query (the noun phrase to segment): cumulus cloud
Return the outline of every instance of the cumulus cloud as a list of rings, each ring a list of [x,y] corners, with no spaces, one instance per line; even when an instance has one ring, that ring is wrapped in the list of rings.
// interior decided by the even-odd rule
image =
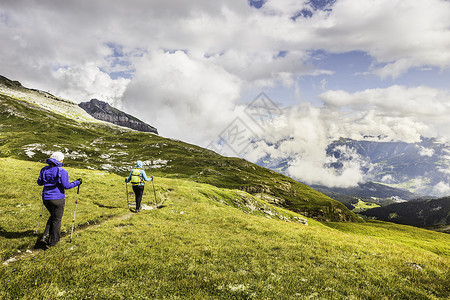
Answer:
[[[54,66],[74,68],[92,63],[104,70],[110,70],[105,64],[105,59],[109,54],[107,45],[112,43],[122,46],[125,52],[140,48],[143,52],[161,49],[180,49],[189,51],[190,58],[200,59],[206,55],[211,57],[208,63],[219,64],[234,75],[249,82],[266,79],[265,84],[273,86],[274,80],[288,86],[292,76],[313,73],[312,67],[307,61],[310,52],[318,49],[338,53],[359,50],[370,54],[374,61],[373,71],[383,77],[397,77],[411,68],[433,66],[443,69],[450,67],[450,55],[447,50],[450,44],[450,2],[442,0],[414,1],[382,0],[372,3],[354,0],[327,1],[328,5],[319,8],[308,1],[282,0],[267,0],[260,9],[251,8],[246,1],[215,1],[198,0],[180,3],[179,1],[137,1],[131,4],[119,1],[86,1],[64,2],[48,0],[37,3],[21,0],[12,1],[8,0],[0,3],[1,21],[0,37],[7,47],[1,47],[2,71],[9,75],[44,88],[54,75],[51,71]],[[142,60],[129,58],[135,64],[139,65]]]
[[[130,80],[123,78],[119,78],[114,80],[106,73],[101,71],[98,67],[93,64],[88,64],[83,66],[59,68],[53,71],[53,75],[59,83],[58,85],[54,86],[54,91],[57,95],[73,100],[71,101],[80,102],[88,101],[94,98],[109,102],[115,106],[120,106],[122,96]]]
[[[436,66],[440,68],[448,68],[450,64],[450,54],[446,50],[450,45],[450,33],[449,29],[450,23],[450,3],[444,0],[418,1],[384,0],[372,2],[353,0],[339,0],[333,5],[332,12],[325,17],[319,13],[314,16],[317,26],[316,32],[318,43],[322,45],[324,49],[332,49],[343,52],[353,49],[358,49],[368,53],[375,59],[373,69],[375,73],[384,78],[389,77],[396,78],[413,67],[426,66]]]
[[[434,195],[441,196],[446,196],[450,194],[450,186],[448,183],[444,182],[440,182],[434,186],[432,191]]]
[[[430,148],[426,148],[422,146],[420,146],[419,155],[423,156],[432,157],[434,154],[434,149]]]
[[[364,181],[364,175],[360,167],[370,167],[353,149],[341,148],[341,154],[348,158],[339,170],[329,167],[331,163],[336,161],[333,157],[327,156],[326,149],[329,143],[336,137],[329,134],[342,125],[329,116],[326,111],[308,104],[304,104],[284,110],[283,114],[276,117],[261,130],[261,136],[245,154],[246,158],[252,161],[265,160],[287,162],[285,173],[292,177],[307,184],[317,184],[340,187],[350,187]]]
[[[344,131],[348,137],[356,138],[355,134],[380,135],[385,135],[388,140],[402,140],[412,142],[419,141],[420,136],[439,136],[450,137],[447,127],[447,117],[450,112],[450,92],[422,86],[411,88],[395,85],[387,88],[370,89],[359,92],[351,93],[341,90],[324,92],[319,96],[326,108],[333,112],[341,112],[344,117],[340,119],[347,119]]]
[[[309,105],[300,105],[285,109],[283,115],[273,120],[272,125],[265,128],[263,132],[263,136],[246,155],[249,160],[256,161],[260,160],[287,161],[286,173],[295,178],[309,184],[319,184],[343,187],[353,186],[365,181],[362,168],[367,169],[373,167],[361,158],[353,149],[339,149],[344,162],[341,168],[337,171],[329,166],[334,162],[332,157],[327,156],[326,149],[331,141],[344,137],[360,140],[364,136],[373,136],[378,142],[380,135],[386,141],[397,141],[418,142],[422,136],[437,136],[450,137],[444,130],[449,109],[450,98],[448,92],[427,87],[409,88],[401,86],[393,86],[383,89],[376,89],[353,93],[342,91],[329,91],[320,95],[324,105],[320,108]],[[433,156],[434,150],[422,147],[419,155],[426,156]],[[387,183],[392,183],[392,177],[386,177],[382,180]]]
[[[239,78],[227,72],[219,66],[203,63],[192,59],[183,51],[170,52],[154,51],[145,56],[145,61],[138,66],[133,81],[128,85],[123,97],[123,106],[131,113],[157,127],[162,135],[201,144],[216,137],[218,128],[224,128],[233,116],[236,101],[239,99],[241,82]]]

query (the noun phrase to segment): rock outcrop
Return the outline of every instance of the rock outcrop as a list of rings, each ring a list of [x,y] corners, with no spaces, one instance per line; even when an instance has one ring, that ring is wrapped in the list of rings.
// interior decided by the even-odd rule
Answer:
[[[121,126],[127,127],[136,130],[145,132],[149,132],[159,134],[156,128],[138,119],[115,108],[111,106],[107,103],[96,99],[93,99],[88,102],[83,102],[78,105],[96,119],[112,123]]]

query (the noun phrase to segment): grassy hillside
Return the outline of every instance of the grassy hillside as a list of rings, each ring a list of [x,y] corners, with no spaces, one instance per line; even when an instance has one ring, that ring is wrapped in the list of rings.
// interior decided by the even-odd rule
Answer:
[[[59,109],[60,113],[56,114],[32,103],[16,99],[0,93],[0,157],[14,157],[22,160],[43,161],[55,150],[60,150],[66,154],[68,164],[81,168],[110,171],[123,176],[129,172],[130,164],[138,159],[142,160],[152,174],[169,178],[179,178],[213,185],[217,187],[242,190],[261,197],[277,205],[322,221],[361,221],[358,217],[347,209],[344,205],[290,178],[238,158],[227,158],[205,149],[179,141],[168,139],[153,134],[133,131],[99,122],[76,121],[71,118],[66,118],[61,111],[67,111],[70,116],[74,116],[70,103],[64,102],[64,108]],[[58,100],[46,98],[47,102],[54,101],[53,107],[58,107]],[[28,99],[22,94],[21,99]]]
[[[3,187],[0,191],[0,247],[3,264],[0,265],[0,299],[346,299],[447,299],[450,295],[450,235],[405,226],[379,222],[355,223],[320,223],[308,218],[308,225],[301,224],[302,216],[270,205],[247,193],[237,190],[224,189],[180,179],[155,178],[155,186],[158,199],[165,199],[164,208],[133,214],[128,210],[123,177],[107,172],[67,167],[71,178],[84,177],[84,182],[80,189],[76,219],[77,228],[72,243],[68,242],[73,214],[76,189],[67,191],[66,209],[62,226],[65,236],[57,246],[44,252],[30,252],[36,239],[34,235],[40,211],[40,188],[34,183],[43,164],[0,157],[0,181]],[[153,202],[152,186],[147,184],[143,203]]]

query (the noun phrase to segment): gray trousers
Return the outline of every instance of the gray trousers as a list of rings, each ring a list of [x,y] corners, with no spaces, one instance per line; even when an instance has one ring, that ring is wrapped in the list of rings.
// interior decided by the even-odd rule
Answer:
[[[55,246],[60,240],[60,234],[61,222],[64,210],[65,204],[65,199],[59,199],[57,200],[43,200],[43,202],[50,214],[49,218],[46,225],[43,236],[48,237],[50,242],[50,246]]]

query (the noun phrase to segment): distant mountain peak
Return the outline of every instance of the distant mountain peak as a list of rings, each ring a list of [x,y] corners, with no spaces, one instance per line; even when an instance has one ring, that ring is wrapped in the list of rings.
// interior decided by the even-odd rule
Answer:
[[[156,128],[142,121],[137,118],[132,116],[113,107],[106,102],[96,99],[92,99],[88,102],[83,102],[78,105],[96,119],[112,123],[121,126],[144,132],[149,132],[159,134]]]

